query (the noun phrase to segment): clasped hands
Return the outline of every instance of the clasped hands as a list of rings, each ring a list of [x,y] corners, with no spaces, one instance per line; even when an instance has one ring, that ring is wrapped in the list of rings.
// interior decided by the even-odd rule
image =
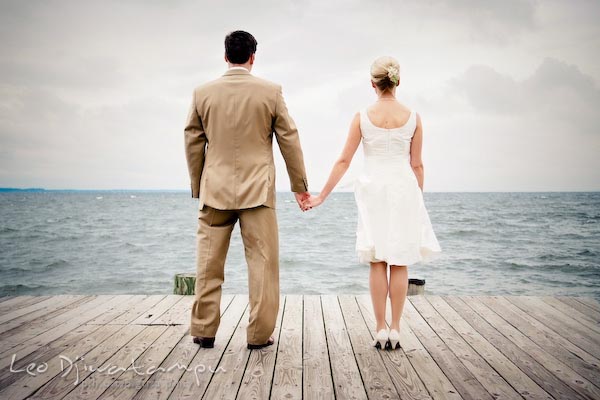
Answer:
[[[298,193],[294,193],[297,202],[299,206],[302,211],[306,211],[318,206],[323,203],[323,199],[319,196],[312,195],[308,192],[302,192]]]

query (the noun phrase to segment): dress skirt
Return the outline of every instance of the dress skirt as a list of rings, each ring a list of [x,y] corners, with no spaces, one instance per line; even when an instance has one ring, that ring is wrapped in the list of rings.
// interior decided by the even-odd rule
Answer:
[[[383,169],[372,169],[361,174],[355,182],[354,190],[358,213],[358,219],[356,237],[356,250],[360,263],[385,262],[390,265],[409,265],[433,260],[442,252],[435,234],[415,175],[409,163],[401,163],[392,168],[388,166]]]

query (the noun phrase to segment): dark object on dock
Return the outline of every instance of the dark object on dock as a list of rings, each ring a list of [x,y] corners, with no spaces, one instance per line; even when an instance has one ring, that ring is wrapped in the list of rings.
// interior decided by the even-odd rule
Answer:
[[[408,296],[413,295],[421,295],[425,294],[425,279],[411,278],[409,278],[408,290],[407,294]]]

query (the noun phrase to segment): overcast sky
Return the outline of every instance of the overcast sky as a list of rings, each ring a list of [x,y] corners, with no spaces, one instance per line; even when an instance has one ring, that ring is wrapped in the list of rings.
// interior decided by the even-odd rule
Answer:
[[[0,186],[93,189],[190,189],[183,147],[183,128],[194,87],[225,72],[223,41],[226,32],[242,28],[254,34],[259,44],[253,74],[282,84],[289,111],[299,127],[311,191],[319,191],[342,148],[352,115],[376,99],[369,82],[369,66],[378,55],[393,55],[401,64],[401,84],[396,97],[421,115],[424,131],[425,191],[485,191],[600,190],[600,2],[596,1],[355,1],[118,1],[1,1],[0,12]],[[362,148],[358,149],[355,163],[339,187],[348,190],[362,163]],[[277,189],[290,189],[281,156],[277,157]]]

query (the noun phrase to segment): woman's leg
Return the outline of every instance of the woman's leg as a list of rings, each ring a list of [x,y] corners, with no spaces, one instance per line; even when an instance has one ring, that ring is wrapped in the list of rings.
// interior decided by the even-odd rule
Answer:
[[[378,262],[374,263],[371,263],[369,280],[372,303],[377,326],[376,331],[386,328],[385,317],[385,311],[388,291],[387,268],[387,264],[384,262]]]
[[[389,296],[390,296],[392,316],[392,322],[389,329],[394,329],[399,331],[399,326],[402,313],[408,290],[408,266],[401,266],[391,265],[390,268]]]

